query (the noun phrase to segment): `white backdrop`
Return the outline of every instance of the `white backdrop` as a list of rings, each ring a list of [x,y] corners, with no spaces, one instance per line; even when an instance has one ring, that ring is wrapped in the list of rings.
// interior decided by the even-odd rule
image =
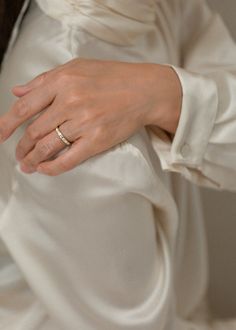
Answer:
[[[208,236],[209,240],[210,266],[211,277],[210,286],[210,291],[211,303],[215,313],[222,317],[236,316],[236,194],[215,192],[208,190],[203,190],[203,198]],[[215,9],[220,12],[223,17],[225,22],[230,29],[231,33],[236,41],[236,0],[209,0],[210,5]]]

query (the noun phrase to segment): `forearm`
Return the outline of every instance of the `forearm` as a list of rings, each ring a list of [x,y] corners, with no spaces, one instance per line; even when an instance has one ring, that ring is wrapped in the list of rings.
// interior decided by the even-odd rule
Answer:
[[[176,131],[180,117],[182,101],[182,89],[180,81],[177,75],[171,66],[165,65],[153,64],[152,67],[153,83],[149,87],[152,93],[153,105],[147,115],[147,119],[148,125],[152,127],[153,132],[158,127],[170,134],[174,134]]]

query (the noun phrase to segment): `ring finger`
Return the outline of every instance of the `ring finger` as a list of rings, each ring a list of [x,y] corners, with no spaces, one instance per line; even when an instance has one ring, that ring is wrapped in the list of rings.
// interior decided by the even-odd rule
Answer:
[[[55,105],[51,105],[50,107],[46,108],[44,112],[33,121],[27,128],[24,134],[18,143],[16,149],[16,160],[20,161],[34,148],[38,141],[39,141],[45,136],[51,132],[54,128],[64,121],[64,117],[63,117],[61,112],[55,111]]]
[[[61,139],[55,129],[54,130],[36,143],[34,148],[21,160],[20,165],[22,171],[26,173],[31,173],[35,172],[38,165],[42,162],[56,156],[60,152],[70,147],[65,144]],[[60,125],[60,130],[65,137],[70,141],[74,141],[73,137],[67,132],[70,132],[69,127],[71,122],[66,122]]]

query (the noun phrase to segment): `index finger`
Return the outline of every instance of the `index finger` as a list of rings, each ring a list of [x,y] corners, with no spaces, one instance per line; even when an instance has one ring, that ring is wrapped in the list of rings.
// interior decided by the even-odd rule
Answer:
[[[60,71],[62,66],[60,65],[48,71],[46,71],[40,74],[31,80],[27,82],[28,83],[22,85],[18,85],[12,88],[12,93],[18,97],[20,97],[26,94],[36,88],[41,87],[44,85],[48,84],[48,81],[56,79],[55,74],[59,71]]]
[[[41,86],[44,82],[45,84],[46,77],[48,77],[48,72],[45,72],[41,74],[28,82],[26,84],[14,86],[12,90],[13,94],[19,97],[24,95],[28,92],[35,88]]]
[[[4,142],[8,138],[9,138],[18,127],[26,121],[38,113],[42,111],[52,103],[55,97],[55,92],[51,86],[45,86],[34,89],[28,93],[17,100],[13,105],[9,112],[5,113],[0,119],[0,143]]]

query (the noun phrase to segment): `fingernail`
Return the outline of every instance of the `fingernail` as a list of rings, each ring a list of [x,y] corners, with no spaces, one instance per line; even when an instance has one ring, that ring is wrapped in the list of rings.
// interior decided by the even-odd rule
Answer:
[[[43,168],[39,166],[40,167],[36,167],[38,168],[36,169],[38,173],[44,173]]]
[[[23,163],[21,163],[20,166],[21,170],[25,173],[29,173],[28,174],[35,172],[35,169],[32,167],[28,166]]]

